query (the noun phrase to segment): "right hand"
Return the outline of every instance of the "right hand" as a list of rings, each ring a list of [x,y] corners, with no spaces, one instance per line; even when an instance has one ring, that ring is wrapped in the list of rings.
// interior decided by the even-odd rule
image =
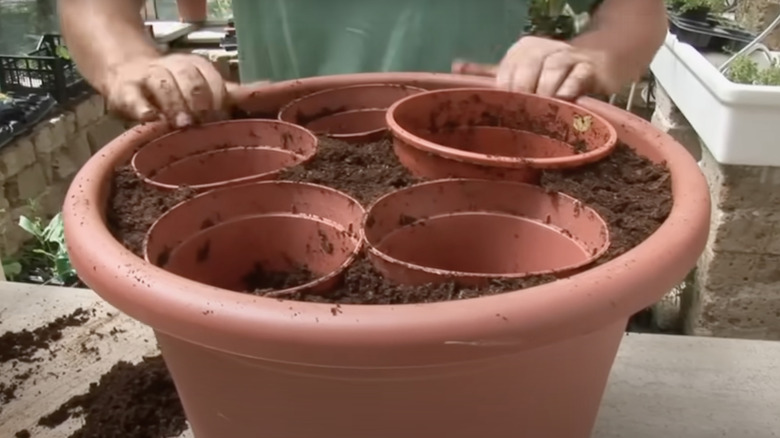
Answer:
[[[181,128],[197,123],[210,120],[227,108],[229,104],[228,88],[236,85],[226,83],[218,71],[203,57],[187,54],[172,54],[154,58],[135,59],[118,65],[111,69],[100,90],[106,99],[109,110],[116,112],[135,121],[148,122],[163,118],[176,128]]]

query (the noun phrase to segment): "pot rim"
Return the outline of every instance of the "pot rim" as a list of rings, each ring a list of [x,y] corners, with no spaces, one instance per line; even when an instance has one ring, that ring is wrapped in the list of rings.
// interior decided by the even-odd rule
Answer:
[[[277,115],[278,120],[296,124],[291,119],[297,120],[297,116],[291,117],[289,113],[291,109],[308,100],[326,95],[344,91],[358,90],[363,90],[371,88],[399,88],[408,89],[419,93],[426,92],[426,89],[414,86],[394,83],[383,83],[371,83],[341,86],[337,86],[306,94],[291,101],[280,108]],[[382,108],[378,108],[350,108],[334,113],[339,113],[360,110],[369,109],[374,110],[381,109],[385,110],[390,107]]]
[[[291,111],[306,101],[331,94],[342,92],[357,91],[374,88],[401,88],[417,92],[415,94],[426,92],[423,88],[390,83],[374,83],[370,84],[361,84],[335,87],[307,94],[291,101],[280,108],[277,115],[277,119],[284,122],[298,124],[298,116]],[[353,143],[363,141],[367,141],[388,130],[387,126],[371,130],[359,131],[346,134],[333,134],[317,131],[311,131],[316,135],[326,136],[335,139]],[[347,108],[342,111],[338,111],[328,115],[320,117],[315,120],[329,116],[339,114],[372,111],[370,112],[382,111],[386,113],[389,107],[373,107],[369,108]],[[299,125],[305,128],[307,126]]]
[[[520,279],[525,277],[550,274],[555,275],[562,275],[590,265],[608,250],[611,242],[609,230],[606,222],[600,214],[583,202],[565,193],[556,192],[556,196],[574,203],[580,202],[582,209],[591,211],[598,220],[605,228],[605,238],[606,244],[601,246],[596,253],[589,253],[584,261],[553,269],[520,273],[501,274],[459,271],[435,268],[404,261],[391,256],[377,248],[376,242],[372,242],[367,233],[368,223],[371,219],[371,214],[375,206],[392,196],[396,196],[418,187],[434,185],[475,182],[495,184],[496,186],[505,185],[524,186],[536,191],[546,193],[544,189],[537,185],[522,182],[493,180],[472,178],[448,178],[422,182],[384,194],[371,203],[365,210],[362,226],[366,250],[371,254],[387,262],[405,269],[433,274],[443,278],[452,277],[466,277],[474,279]],[[534,218],[525,218],[535,222],[540,222]],[[539,223],[543,226],[550,226],[545,224]],[[452,213],[441,213],[445,215]],[[499,214],[495,212],[487,212]]]
[[[290,186],[299,186],[314,190],[323,191],[342,197],[354,205],[362,212],[360,216],[365,216],[365,209],[360,202],[350,195],[346,193],[328,186],[308,182],[281,180],[266,180],[264,181],[256,181],[243,184],[226,186],[203,192],[198,193],[193,196],[174,205],[156,219],[150,226],[144,236],[142,244],[143,260],[154,266],[158,265],[149,259],[148,248],[154,229],[162,222],[169,220],[171,216],[181,214],[182,210],[191,207],[192,203],[197,203],[204,199],[209,199],[233,191],[242,191],[257,186],[267,187]],[[271,212],[241,215],[228,219],[227,222],[244,217],[265,214],[292,214],[316,218],[325,221],[351,235],[362,245],[364,238],[364,231],[362,227],[357,227],[358,229],[351,232],[343,225],[334,220],[317,215],[291,212],[277,211],[279,212]],[[175,246],[181,245],[185,240],[179,240]]]
[[[616,129],[603,117],[588,108],[558,99],[545,97],[521,92],[514,92],[492,89],[486,91],[521,96],[526,99],[547,100],[561,106],[565,106],[577,111],[584,112],[594,120],[603,125],[610,134],[604,144],[592,150],[579,154],[573,153],[567,156],[561,157],[544,158],[499,156],[466,151],[433,142],[415,135],[403,127],[396,119],[395,114],[401,107],[413,99],[420,98],[421,94],[411,95],[396,102],[388,109],[386,117],[388,129],[403,142],[419,150],[455,160],[482,165],[515,168],[530,167],[539,169],[552,168],[563,168],[574,167],[600,160],[610,154],[616,146],[618,138]],[[486,92],[485,87],[459,87],[443,90],[428,91],[421,96],[428,96],[432,94],[445,94],[455,92]]]
[[[321,224],[343,233],[346,238],[354,243],[355,247],[338,267],[305,283],[283,289],[277,289],[268,292],[261,297],[276,299],[283,299],[288,296],[301,292],[310,294],[326,293],[328,292],[312,292],[332,282],[342,276],[347,268],[354,262],[362,247],[362,236],[353,236],[346,233],[342,226],[333,221],[315,215],[284,212],[276,212],[274,213],[251,214],[233,218],[197,232],[182,241],[175,247],[170,250],[172,258],[180,248],[191,241],[222,227],[232,226],[244,221],[255,220],[262,218],[280,218],[296,220],[304,220]],[[224,288],[217,288],[228,292],[243,293]]]
[[[145,183],[153,187],[165,190],[174,190],[185,186],[200,192],[236,185],[266,180],[289,168],[307,161],[317,154],[319,144],[319,140],[315,134],[305,128],[298,125],[280,120],[268,119],[240,119],[238,120],[227,120],[205,123],[198,126],[174,130],[151,140],[136,149],[129,161],[134,173]],[[273,150],[288,153],[299,160],[294,165],[267,172],[226,180],[203,184],[187,185],[178,185],[161,183],[156,181],[145,173],[139,170],[136,164],[137,157],[147,148],[181,134],[187,130],[196,129],[208,129],[215,126],[247,123],[258,124],[273,124],[280,125],[297,130],[315,143],[311,153],[305,154],[298,154],[291,150],[264,145],[244,146],[233,146],[226,148],[209,149],[181,157],[159,168],[156,172],[161,171],[183,160],[202,156],[221,151],[240,149]]]
[[[709,187],[696,161],[672,137],[655,129],[649,122],[606,103],[583,97],[577,103],[600,114],[618,127],[623,137],[643,136],[645,142],[653,143],[652,159],[666,162],[672,176],[673,205],[669,217],[650,237],[626,253],[606,263],[556,282],[508,293],[466,300],[422,304],[359,306],[298,302],[260,298],[221,290],[176,277],[134,255],[110,234],[105,214],[114,167],[128,160],[133,149],[169,131],[167,125],[161,122],[135,127],[108,144],[82,167],[70,187],[63,210],[66,237],[73,263],[86,283],[111,304],[158,331],[204,347],[246,357],[262,358],[279,362],[344,367],[391,367],[452,362],[510,354],[593,332],[652,304],[688,273],[706,244],[710,217]],[[285,93],[299,93],[319,87],[388,81],[433,87],[495,87],[492,79],[434,73],[362,73],[247,86],[240,97],[244,107],[259,111],[277,104]],[[414,351],[415,365],[397,355],[399,345]]]

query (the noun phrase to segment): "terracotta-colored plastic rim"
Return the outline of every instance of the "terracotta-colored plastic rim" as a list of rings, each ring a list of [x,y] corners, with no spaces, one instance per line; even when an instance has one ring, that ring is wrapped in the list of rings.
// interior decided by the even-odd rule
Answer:
[[[262,296],[270,298],[282,298],[299,293],[324,293],[331,289],[337,284],[345,269],[353,263],[362,246],[362,241],[354,236],[344,232],[343,228],[334,222],[325,219],[310,215],[286,213],[265,214],[242,216],[218,223],[208,228],[199,231],[171,250],[169,259],[165,269],[177,274],[170,265],[175,266],[184,249],[196,249],[189,254],[197,257],[198,243],[212,234],[228,227],[253,223],[255,229],[266,225],[261,222],[275,222],[284,221],[303,226],[314,225],[318,226],[318,235],[308,237],[313,237],[311,244],[312,251],[319,250],[328,257],[338,254],[344,255],[343,260],[339,265],[325,273],[320,274],[310,281],[293,287],[271,291]],[[325,239],[329,231],[332,238],[341,239],[337,244],[332,239],[325,243],[318,239]],[[296,238],[306,237],[299,233],[291,233]],[[326,243],[330,248],[323,248]],[[307,242],[306,249],[310,247]],[[213,252],[214,243],[211,247]]]
[[[206,192],[178,204],[159,217],[148,230],[143,245],[145,260],[156,265],[161,265],[165,255],[181,244],[184,239],[204,229],[221,222],[252,215],[288,213],[315,217],[338,227],[358,241],[363,239],[362,221],[366,211],[358,201],[344,193],[326,186],[309,183],[285,181],[264,181],[226,187]],[[311,196],[324,200],[320,205],[311,201]]]
[[[301,126],[276,120],[260,119],[243,119],[208,123],[166,133],[139,146],[129,161],[136,175],[149,185],[166,190],[176,189],[184,185],[196,191],[204,191],[226,186],[273,179],[282,171],[311,159],[316,153],[319,140],[315,135]],[[281,152],[289,153],[290,163],[277,169],[222,181],[203,184],[168,184],[155,180],[156,173],[187,159],[220,149],[236,149],[242,147],[253,147],[259,151],[276,149]],[[225,143],[231,139],[214,140],[202,143],[181,140],[188,137],[210,129],[228,129],[246,136],[248,144],[232,145],[225,148]],[[161,148],[166,150],[177,149],[162,163],[155,162],[154,153]],[[264,136],[261,130],[267,131]]]
[[[373,112],[379,110],[384,113],[393,103],[407,96],[424,92],[426,90],[418,87],[395,84],[378,83],[372,84],[353,85],[318,91],[294,100],[282,107],[278,113],[279,120],[300,125],[309,128],[309,124],[321,118],[350,113],[358,115],[363,111]],[[317,134],[353,143],[372,140],[378,138],[388,129],[383,119],[382,126],[369,129],[363,129],[348,133],[330,133],[311,129]],[[313,105],[320,108],[320,112],[306,117],[309,121],[299,119],[302,108],[308,105]]]
[[[472,284],[479,284],[491,279],[516,279],[536,275],[562,275],[593,263],[609,249],[610,239],[607,224],[597,212],[571,196],[561,193],[552,193],[556,210],[571,210],[571,217],[590,218],[589,222],[597,225],[602,242],[584,242],[567,230],[569,240],[577,242],[587,256],[578,262],[562,265],[553,269],[501,274],[495,273],[468,272],[433,268],[412,263],[393,257],[381,249],[382,242],[387,235],[401,228],[399,219],[394,218],[384,226],[386,230],[378,229],[377,214],[394,214],[386,211],[378,213],[377,209],[400,211],[394,207],[411,203],[407,200],[418,192],[433,192],[428,198],[436,201],[423,204],[416,208],[410,206],[404,213],[411,215],[417,223],[454,213],[481,212],[515,216],[537,222],[543,227],[566,229],[544,212],[544,216],[536,217],[535,202],[528,202],[529,195],[543,200],[552,196],[540,186],[518,182],[470,179],[442,179],[418,184],[391,192],[380,197],[368,207],[363,224],[364,234],[370,259],[380,271],[392,271],[391,276],[410,278],[425,278],[430,282],[456,280]],[[435,198],[435,193],[443,193],[449,186],[457,190],[463,187],[469,191],[486,195],[491,192],[516,195],[517,203],[513,205],[505,203],[503,199],[496,200],[484,196],[478,201],[466,200],[456,209],[449,209],[449,202]],[[422,285],[428,281],[414,281]]]
[[[526,93],[512,92],[494,89],[464,87],[441,90],[428,91],[417,95],[413,95],[398,101],[389,108],[387,114],[387,124],[390,130],[397,139],[412,147],[447,158],[465,162],[489,166],[516,168],[520,167],[547,168],[561,168],[574,167],[600,160],[610,154],[616,146],[618,137],[616,130],[604,117],[582,105]],[[517,100],[543,100],[547,103],[552,102],[556,105],[569,108],[582,114],[592,117],[593,123],[598,123],[609,131],[609,137],[602,146],[586,152],[566,157],[536,158],[497,156],[471,152],[449,147],[429,141],[418,136],[409,131],[400,124],[396,118],[396,113],[410,103],[414,103],[414,99],[435,94],[443,95],[462,92],[483,93],[498,93],[517,96]]]
[[[659,290],[671,290],[686,276],[706,244],[710,220],[710,191],[697,163],[677,141],[637,116],[595,99],[581,98],[577,103],[610,121],[618,131],[620,139],[628,145],[643,143],[642,153],[656,162],[665,162],[671,173],[673,204],[669,217],[648,239],[615,259],[573,276],[550,283],[513,292],[468,300],[406,305],[341,305],[336,316],[332,304],[275,300],[239,294],[185,280],[152,265],[129,251],[111,234],[106,221],[106,211],[115,167],[129,161],[135,149],[169,131],[169,126],[159,122],[136,127],[111,142],[81,168],[70,187],[63,209],[67,245],[74,265],[86,283],[112,305],[161,333],[215,350],[288,364],[315,364],[322,367],[389,368],[453,363],[517,353],[519,341],[524,349],[536,348],[597,331],[657,302]],[[324,89],[357,84],[400,83],[430,89],[461,87],[494,87],[494,79],[431,73],[370,73],[313,78],[268,84],[249,85],[234,96],[242,111],[275,114],[289,99]],[[355,355],[333,355],[333,347],[348,345]],[[289,355],[298,348],[307,351],[305,360]],[[430,345],[445,345],[449,348],[430,350]]]
[[[279,173],[288,168],[301,162],[301,156],[287,150],[264,147],[231,147],[222,149],[203,152],[180,159],[159,169],[152,178],[144,178],[146,183],[160,188],[169,189],[185,186],[197,191],[205,191],[229,185],[240,184],[251,181],[261,181],[275,179]],[[248,159],[257,161],[264,160],[264,164],[273,163],[272,170],[257,172],[249,172],[242,176],[223,178],[212,178],[213,182],[196,182],[192,181],[183,183],[164,182],[177,179],[170,176],[170,172],[175,172],[187,167],[198,167],[202,169],[188,169],[190,173],[196,174],[198,178],[209,177],[204,168],[209,168],[208,162],[229,156],[231,162],[241,165],[248,164]],[[280,166],[279,162],[288,162]]]

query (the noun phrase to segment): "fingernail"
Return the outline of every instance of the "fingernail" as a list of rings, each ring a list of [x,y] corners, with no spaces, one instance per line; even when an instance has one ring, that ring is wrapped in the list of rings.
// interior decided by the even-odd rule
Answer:
[[[152,109],[147,109],[140,112],[140,120],[145,121],[150,121],[156,118],[156,112]]]
[[[192,119],[189,114],[183,113],[178,113],[176,116],[175,120],[175,124],[177,128],[183,128],[191,125],[192,123]]]

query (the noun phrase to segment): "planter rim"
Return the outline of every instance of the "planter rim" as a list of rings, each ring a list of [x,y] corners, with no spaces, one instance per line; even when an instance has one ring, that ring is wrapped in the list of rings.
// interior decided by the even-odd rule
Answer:
[[[604,144],[587,152],[560,157],[544,158],[496,156],[466,151],[433,142],[415,135],[404,128],[395,118],[396,111],[408,102],[420,97],[420,95],[412,95],[398,101],[388,109],[386,117],[388,126],[393,135],[398,137],[407,144],[422,151],[434,153],[450,159],[483,165],[498,167],[520,168],[527,167],[542,169],[547,168],[561,168],[574,167],[596,161],[610,154],[616,145],[618,137],[615,128],[605,119],[595,112],[580,105],[554,98],[547,98],[532,94],[492,89],[486,91],[518,95],[525,99],[540,100],[547,100],[561,106],[565,106],[578,111],[583,112],[605,127],[609,133],[609,137]],[[428,96],[432,94],[445,94],[453,92],[486,92],[485,87],[458,87],[444,90],[427,91],[423,96]]]
[[[532,276],[570,272],[591,264],[605,253],[610,248],[610,237],[608,227],[606,233],[606,243],[596,253],[589,253],[587,258],[581,262],[552,269],[526,272],[518,274],[503,274],[457,271],[430,267],[404,261],[394,257],[378,249],[376,245],[368,236],[367,225],[374,207],[388,198],[422,186],[475,182],[496,184],[496,186],[507,185],[525,186],[544,193],[544,189],[537,185],[522,182],[493,180],[469,178],[447,178],[427,181],[387,193],[379,197],[366,208],[362,225],[366,251],[383,260],[410,270],[423,271],[444,278],[451,276],[490,279],[518,279]],[[556,196],[574,203],[578,202],[582,203],[582,208],[591,210],[599,221],[606,227],[606,222],[600,214],[581,201],[564,193],[556,192]]]
[[[225,291],[176,277],[134,255],[113,237],[106,224],[106,209],[114,167],[128,159],[134,148],[169,131],[165,123],[153,123],[131,129],[107,145],[82,167],[68,190],[63,212],[66,236],[73,262],[86,283],[108,302],[156,330],[208,348],[271,361],[317,366],[372,368],[423,366],[500,356],[586,334],[623,319],[657,300],[659,290],[670,290],[693,266],[709,235],[710,201],[708,185],[696,162],[673,138],[657,130],[648,122],[603,102],[583,97],[577,103],[606,117],[626,135],[640,133],[653,138],[655,159],[666,161],[672,176],[673,206],[668,218],[653,235],[628,252],[604,264],[565,279],[515,292],[466,300],[424,304],[357,306],[275,300]],[[306,87],[393,81],[413,85],[494,87],[492,79],[433,73],[370,73],[324,77],[245,87],[242,107],[272,105],[270,100],[244,101],[271,92],[305,91]],[[414,349],[418,363],[406,363],[391,346]]]

